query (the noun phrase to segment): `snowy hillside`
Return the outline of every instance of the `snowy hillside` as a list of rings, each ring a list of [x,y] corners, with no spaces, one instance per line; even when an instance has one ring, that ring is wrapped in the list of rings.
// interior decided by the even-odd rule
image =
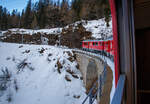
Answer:
[[[106,37],[111,37],[112,35],[112,21],[109,22],[109,25],[111,26],[107,27],[106,25],[106,21],[105,23],[104,17],[103,19],[95,20],[88,21],[84,21],[84,20],[73,23],[75,24],[70,24],[76,26],[78,25],[76,24],[82,23],[86,30],[92,32],[92,37],[97,38],[101,38],[102,34],[103,35]],[[62,28],[58,28],[44,29],[35,30],[29,29],[23,29],[15,28],[13,29],[12,29],[7,30],[13,34],[28,34],[30,35],[38,33],[53,34],[58,34],[62,32]],[[66,28],[70,27],[68,26],[64,27]],[[8,32],[6,31],[4,32],[2,33],[4,33]]]
[[[52,46],[38,45],[25,45],[9,43],[0,43],[0,76],[1,76],[5,73],[6,75],[8,71],[10,77],[6,84],[7,89],[0,91],[0,104],[81,104],[84,99],[86,96],[81,74],[77,66],[78,66],[75,60],[74,59],[72,51],[69,49],[65,49],[57,48]]]
[[[87,24],[82,25],[87,29],[85,30],[92,32],[92,36],[96,38],[101,38],[101,37],[103,33],[105,37],[111,37],[113,35],[112,32],[112,21],[109,22],[109,25],[111,26],[107,27],[106,24],[106,23],[104,19],[98,19],[100,20],[96,20],[88,21]]]

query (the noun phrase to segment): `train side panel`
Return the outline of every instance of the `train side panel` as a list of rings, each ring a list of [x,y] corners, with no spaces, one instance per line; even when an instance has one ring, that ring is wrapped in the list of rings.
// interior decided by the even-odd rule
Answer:
[[[113,40],[103,41],[98,41],[92,40],[94,41],[83,41],[82,44],[82,48],[87,49],[93,51],[100,52],[104,51],[105,53],[105,55],[110,56],[114,56],[114,44]]]

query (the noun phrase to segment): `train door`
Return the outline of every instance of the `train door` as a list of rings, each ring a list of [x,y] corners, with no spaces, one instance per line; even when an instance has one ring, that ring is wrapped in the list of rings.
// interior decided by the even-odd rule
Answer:
[[[136,42],[137,62],[136,60],[137,64],[137,94],[138,104],[143,104],[144,102],[148,104],[148,102],[150,103],[149,99],[150,97],[150,70],[149,71],[150,63],[150,39],[149,41],[150,37],[150,29],[139,29],[141,30],[136,30]]]
[[[150,104],[150,99],[149,101],[150,95],[150,62],[150,12],[149,14],[150,8],[150,0],[135,0],[135,5],[134,3],[135,11],[135,28],[136,46],[136,54],[137,72],[137,104]]]
[[[113,44],[113,39],[110,43],[110,51],[111,55],[114,55],[114,51]]]
[[[106,43],[108,43],[108,48],[107,52],[110,53],[110,48],[111,44],[110,40]]]

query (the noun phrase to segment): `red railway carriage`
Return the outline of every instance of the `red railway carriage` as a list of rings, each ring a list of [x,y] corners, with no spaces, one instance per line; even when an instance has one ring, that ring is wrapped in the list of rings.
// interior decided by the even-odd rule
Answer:
[[[82,43],[82,48],[85,50],[97,52],[101,52],[99,53],[105,52],[103,53],[107,56],[112,56],[113,58],[114,53],[113,40],[84,40]]]

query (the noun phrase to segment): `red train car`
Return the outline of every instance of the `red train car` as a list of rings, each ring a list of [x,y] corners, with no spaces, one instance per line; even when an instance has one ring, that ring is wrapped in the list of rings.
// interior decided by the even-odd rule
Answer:
[[[82,42],[82,46],[83,50],[91,51],[94,52],[98,53],[103,54],[106,56],[111,57],[109,58],[113,58],[114,54],[113,40],[112,39],[110,40],[85,40]]]

